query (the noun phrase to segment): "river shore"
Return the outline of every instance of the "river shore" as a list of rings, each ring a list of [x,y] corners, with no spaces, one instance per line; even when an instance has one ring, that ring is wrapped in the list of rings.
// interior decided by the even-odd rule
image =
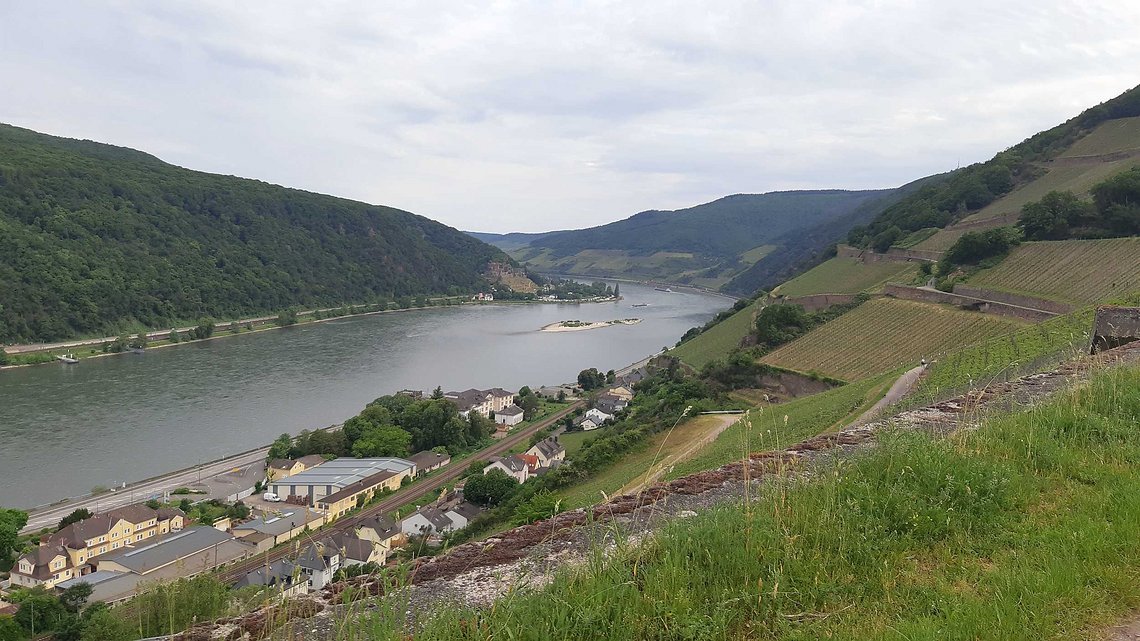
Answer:
[[[278,325],[274,316],[252,318],[220,322],[215,327],[215,333],[208,338],[192,340],[187,337],[177,343],[169,342],[170,331],[147,332],[148,340],[152,341],[143,351],[177,346],[254,333],[357,317],[471,305],[578,304],[616,302],[621,297],[607,297],[576,300],[567,299],[511,300],[488,301],[478,300],[463,300],[447,304],[357,312],[320,318],[313,318],[318,313],[326,314],[344,308],[331,308],[298,312],[296,322],[288,325]],[[59,364],[58,355],[69,354],[80,349],[74,356],[79,360],[136,353],[130,350],[119,352],[105,352],[82,348],[100,347],[104,344],[114,342],[119,337],[104,337],[47,344],[42,347],[31,345],[0,346],[11,357],[50,355],[53,359],[26,363],[19,363],[0,366],[0,371],[42,365]],[[174,330],[184,336],[195,327],[181,327]],[[238,333],[231,330],[235,326],[239,328]]]

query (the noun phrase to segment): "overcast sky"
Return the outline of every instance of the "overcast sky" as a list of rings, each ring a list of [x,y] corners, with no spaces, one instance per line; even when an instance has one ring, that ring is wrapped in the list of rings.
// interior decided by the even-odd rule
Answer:
[[[915,2],[495,2],[138,2],[3,2],[0,6],[0,121],[42,131],[133,147],[193,169],[231,174],[408,209],[465,230],[530,231],[592,226],[648,209],[673,209],[731,194],[806,188],[881,188],[988,158],[996,152],[1140,83],[1140,2],[1002,2],[975,0]]]

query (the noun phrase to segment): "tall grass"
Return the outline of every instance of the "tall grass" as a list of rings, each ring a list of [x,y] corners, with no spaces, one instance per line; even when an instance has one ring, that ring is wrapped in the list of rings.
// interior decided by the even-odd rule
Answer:
[[[445,606],[421,621],[415,638],[424,639],[1040,639],[1096,637],[1098,629],[1140,604],[1140,451],[1140,370],[1113,370],[1051,402],[1027,412],[990,418],[980,429],[941,439],[917,433],[887,434],[878,447],[859,457],[819,462],[814,475],[776,479],[744,503],[674,522],[649,542],[596,546],[582,568],[564,570],[544,589],[509,593],[487,610]],[[364,617],[344,630],[343,638],[396,639],[406,633],[396,621],[383,613]]]

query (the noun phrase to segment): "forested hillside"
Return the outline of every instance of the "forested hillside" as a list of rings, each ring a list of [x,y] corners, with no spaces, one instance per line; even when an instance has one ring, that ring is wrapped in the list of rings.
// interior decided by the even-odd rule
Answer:
[[[690,208],[673,211],[646,211],[613,223],[587,229],[536,234],[476,235],[510,252],[512,256],[538,270],[574,274],[652,279],[717,288],[773,253],[780,256],[777,262],[782,265],[802,259],[841,237],[852,225],[869,220],[883,208],[875,204],[894,193],[895,189],[862,191],[822,190],[733,195]],[[840,227],[838,234],[818,234],[812,230]],[[857,220],[847,221],[854,214]]]
[[[404,211],[280,187],[262,182],[185,170],[138,151],[91,142],[59,138],[0,124],[0,342],[51,340],[93,333],[110,334],[134,327],[164,328],[180,321],[271,312],[294,306],[318,306],[438,293],[461,293],[478,287],[487,262],[505,256],[497,249],[449,227]]]

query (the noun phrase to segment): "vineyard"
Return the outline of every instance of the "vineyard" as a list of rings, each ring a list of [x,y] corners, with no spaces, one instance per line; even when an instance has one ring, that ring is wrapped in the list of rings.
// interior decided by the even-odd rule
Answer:
[[[912,263],[887,262],[864,264],[857,259],[835,257],[781,285],[777,292],[786,296],[797,296],[821,293],[856,293],[873,290],[887,281],[910,283],[917,271],[917,266]]]
[[[850,381],[857,380],[908,364],[917,365],[921,358],[930,359],[954,349],[1018,329],[1023,324],[1004,318],[965,311],[952,307],[885,298],[872,300],[765,356],[761,362],[803,372],[816,372]]]
[[[1025,327],[1009,335],[996,337],[948,354],[932,364],[918,386],[906,401],[906,406],[920,406],[947,398],[977,387],[1010,380],[1031,373],[1045,370],[1064,360],[1087,351],[1089,344],[1094,312],[1090,307],[1034,325]]]
[[[1100,239],[1025,243],[995,267],[981,272],[969,279],[969,284],[1013,293],[1029,294],[1076,304],[1090,304],[1128,295],[1140,290],[1140,238]]]
[[[758,303],[754,303],[725,320],[715,325],[708,330],[670,351],[685,363],[699,369],[709,362],[728,355],[750,331]]]

